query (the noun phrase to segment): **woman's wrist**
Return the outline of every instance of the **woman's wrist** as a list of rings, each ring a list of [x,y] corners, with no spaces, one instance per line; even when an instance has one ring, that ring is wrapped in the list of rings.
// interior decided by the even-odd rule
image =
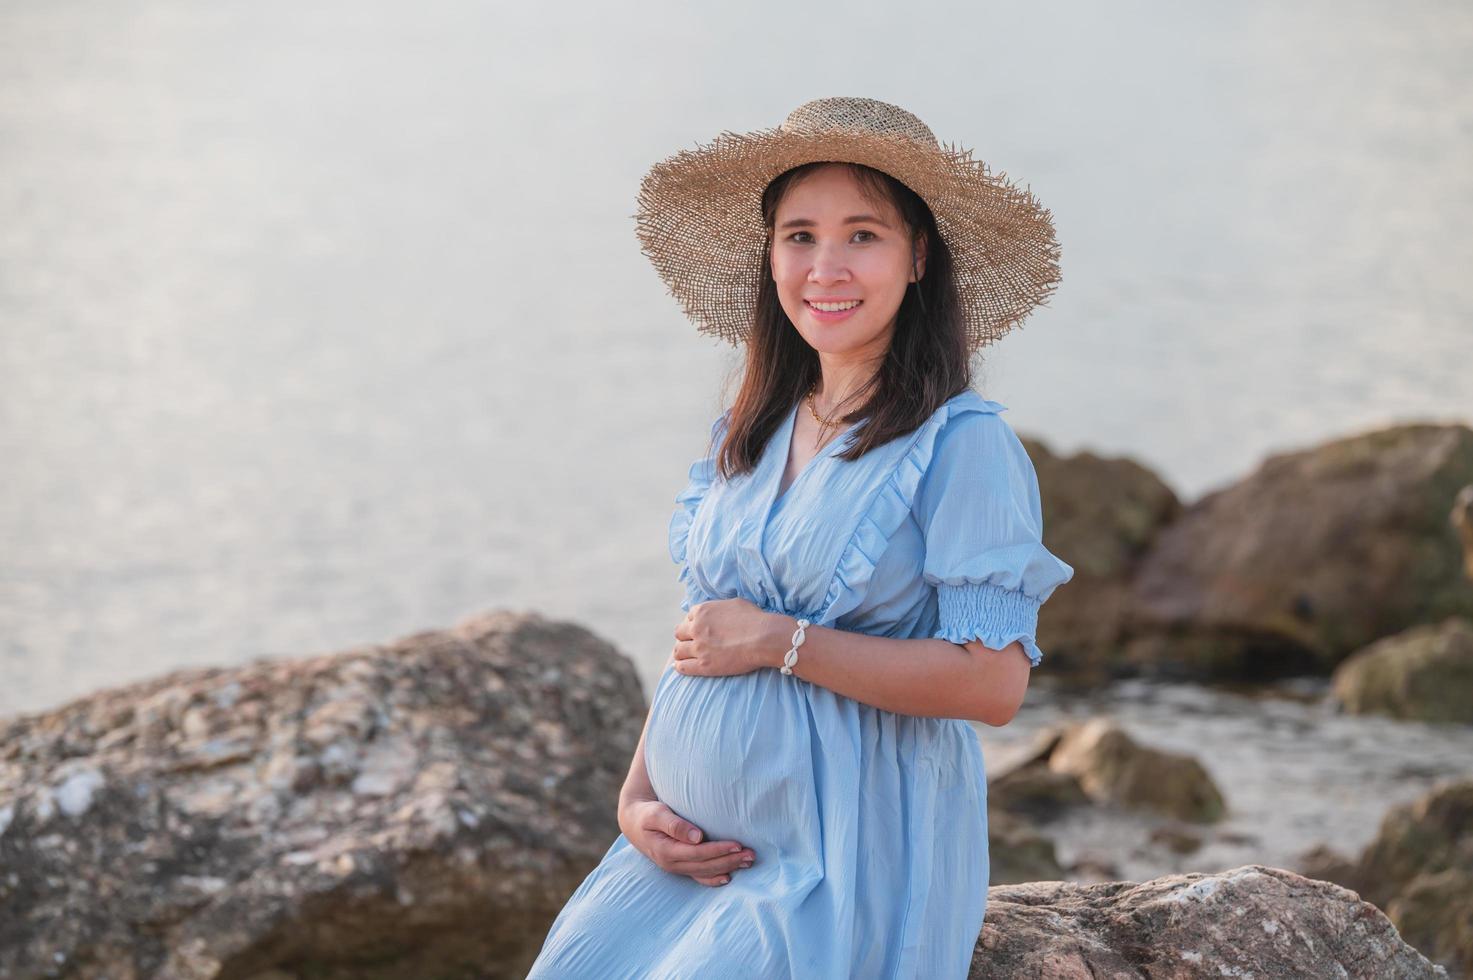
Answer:
[[[791,638],[796,625],[796,618],[779,613],[768,613],[766,636],[762,646],[761,667],[779,669],[783,666],[786,654],[791,645]]]
[[[781,670],[785,664],[788,652],[793,646],[794,637],[799,625],[799,618],[785,614],[769,613],[769,638],[764,642],[763,649],[762,666]],[[811,623],[805,627],[805,634],[811,634],[817,627]]]
[[[617,806],[617,822],[621,830],[626,836],[630,836],[630,830],[634,823],[630,818],[636,808],[645,804],[656,801],[653,793],[647,794],[641,791],[630,791],[626,790],[620,794]]]

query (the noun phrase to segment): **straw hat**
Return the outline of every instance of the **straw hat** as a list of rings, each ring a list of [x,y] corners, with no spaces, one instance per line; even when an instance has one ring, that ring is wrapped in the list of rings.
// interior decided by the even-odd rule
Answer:
[[[965,150],[939,144],[929,127],[905,109],[873,99],[840,97],[814,100],[793,110],[780,127],[743,134],[724,132],[708,145],[674,154],[653,166],[644,178],[638,195],[637,232],[643,251],[699,330],[740,346],[752,326],[766,237],[761,211],[761,195],[771,180],[793,167],[816,161],[856,162],[886,172],[912,189],[927,203],[952,254],[970,351],[996,340],[1049,298],[1059,279],[1059,251],[1050,214],[1027,190],[1016,187]]]

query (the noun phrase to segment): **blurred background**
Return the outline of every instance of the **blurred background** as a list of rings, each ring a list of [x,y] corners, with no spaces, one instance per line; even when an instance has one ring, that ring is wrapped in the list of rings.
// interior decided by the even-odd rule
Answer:
[[[449,624],[487,608],[527,609],[582,623],[633,658],[649,692],[682,614],[666,524],[740,359],[692,328],[637,249],[632,217],[638,180],[653,161],[728,131],[773,126],[802,101],[841,93],[894,101],[1034,193],[1054,212],[1064,279],[1052,303],[984,355],[976,387],[1009,407],[1008,422],[1056,452],[1129,456],[1156,471],[1185,502],[1244,477],[1266,456],[1394,422],[1473,423],[1473,9],[1455,2],[979,5],[563,4],[21,1],[0,8],[0,713],[40,711],[96,689],[182,667],[331,651]],[[1282,859],[1327,838],[1351,851],[1371,838],[1381,811],[1473,759],[1473,729],[1330,717],[1291,699],[1265,706],[1226,692],[1125,682],[1096,692],[1095,700],[1153,745],[1202,749],[1244,828],[1277,821],[1273,838],[1217,841],[1191,858],[1115,849],[1119,874],[1160,873],[1162,865]],[[1027,707],[1009,729],[981,731],[988,757],[1075,708],[1047,690],[1048,650]],[[1083,823],[1060,844],[1067,859],[1119,839],[1120,826]]]

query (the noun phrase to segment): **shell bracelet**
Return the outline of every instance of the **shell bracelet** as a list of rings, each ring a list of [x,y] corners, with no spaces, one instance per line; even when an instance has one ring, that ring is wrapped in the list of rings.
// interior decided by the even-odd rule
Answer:
[[[811,621],[801,618],[797,618],[797,627],[792,637],[792,646],[785,656],[783,665],[780,672],[785,675],[792,675],[798,660],[798,649],[806,639],[805,629],[811,625]]]

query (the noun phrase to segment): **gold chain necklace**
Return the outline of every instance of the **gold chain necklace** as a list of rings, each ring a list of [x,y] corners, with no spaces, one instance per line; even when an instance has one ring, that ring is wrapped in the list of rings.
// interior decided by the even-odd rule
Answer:
[[[814,396],[818,383],[816,381],[805,397],[812,416],[820,425],[819,436],[815,444],[816,449],[821,447],[829,441],[825,436],[826,431],[831,427],[837,430],[840,421],[839,417],[838,408],[852,398],[854,394],[848,396],[837,404],[833,414],[827,418],[820,416],[815,407]]]

